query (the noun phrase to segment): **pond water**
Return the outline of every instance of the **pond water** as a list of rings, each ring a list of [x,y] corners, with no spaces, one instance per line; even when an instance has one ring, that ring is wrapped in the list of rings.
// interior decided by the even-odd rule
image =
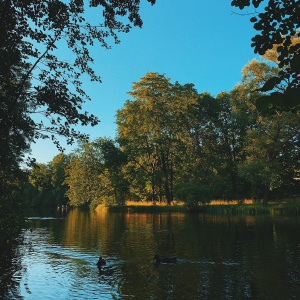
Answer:
[[[300,219],[261,217],[238,217],[212,216],[200,214],[168,213],[157,214],[141,213],[110,213],[105,210],[86,212],[77,210],[61,211],[39,215],[31,215],[28,219],[28,228],[23,230],[18,242],[2,250],[0,256],[0,299],[171,299],[300,299]],[[166,264],[154,265],[151,260],[156,253],[162,256],[175,255],[179,258],[176,264]],[[108,263],[99,270],[96,263],[100,254]]]

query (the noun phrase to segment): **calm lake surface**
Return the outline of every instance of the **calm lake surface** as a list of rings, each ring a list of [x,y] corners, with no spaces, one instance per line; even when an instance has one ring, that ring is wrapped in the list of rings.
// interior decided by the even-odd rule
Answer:
[[[1,251],[0,272],[0,299],[162,299],[300,299],[300,220],[291,218],[210,216],[201,214],[165,213],[160,214],[138,213],[110,213],[105,210],[86,212],[78,210],[71,210],[29,216],[27,224],[29,228],[23,230],[18,243]],[[178,263],[171,265],[153,265],[152,259],[155,254],[163,256],[174,255],[178,256]],[[101,254],[108,263],[100,271],[95,264]]]

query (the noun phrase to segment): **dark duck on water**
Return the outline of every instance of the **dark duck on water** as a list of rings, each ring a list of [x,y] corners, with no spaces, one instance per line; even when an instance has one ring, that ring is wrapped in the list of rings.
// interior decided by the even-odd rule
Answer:
[[[153,263],[156,264],[161,264],[159,263],[168,264],[172,264],[177,262],[177,257],[175,256],[173,256],[162,258],[161,259],[159,255],[155,255],[153,259]]]
[[[97,265],[100,269],[101,267],[106,265],[106,261],[100,256],[98,261],[97,264]]]

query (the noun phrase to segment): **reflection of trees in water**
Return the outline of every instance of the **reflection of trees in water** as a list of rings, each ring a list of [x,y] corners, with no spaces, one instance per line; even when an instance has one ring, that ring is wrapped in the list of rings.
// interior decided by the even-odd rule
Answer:
[[[157,214],[153,215],[153,224],[154,246],[156,250],[155,252],[161,256],[165,256],[176,255],[176,243],[174,235],[174,228],[173,223],[178,224],[178,215],[174,215],[170,214]]]
[[[102,295],[130,298],[147,299],[244,299],[275,298],[288,288],[292,296],[300,296],[295,287],[300,285],[299,272],[300,266],[299,235],[295,234],[299,228],[299,223],[279,222],[271,218],[211,216],[195,214],[184,214],[110,213],[106,210],[94,212],[83,212],[71,209],[66,220],[57,219],[49,222],[49,237],[45,244],[58,244],[57,253],[51,247],[51,256],[47,251],[47,260],[54,272],[62,273],[61,267],[55,269],[59,259],[65,262],[65,273],[68,278],[66,285],[70,287],[71,296],[76,300],[79,286],[89,287],[88,293],[101,291]],[[23,276],[22,289],[26,288],[26,270],[20,268],[21,260],[29,246],[24,245],[21,251],[16,247],[10,258],[8,279],[1,278],[1,287],[6,286],[8,282],[17,297],[19,292],[20,278],[15,276]],[[153,266],[152,261],[153,255],[157,253],[162,256],[174,254],[179,258],[177,264]],[[103,255],[107,262],[106,266],[99,270],[95,267],[99,255]],[[24,235],[29,238],[33,241],[34,234],[26,231]],[[7,299],[14,299],[10,290],[6,289]],[[35,234],[41,221],[36,220]],[[75,245],[76,252],[68,251]],[[17,282],[11,282],[15,277]]]
[[[289,298],[299,298],[300,294],[300,235],[299,237],[300,219],[298,218],[293,219],[285,218],[278,218],[279,222],[274,223],[274,245],[276,249],[281,249],[281,254],[280,252],[281,259],[276,262],[280,263],[280,267],[282,274],[285,274],[285,280],[283,283],[288,283],[289,293],[292,296]]]
[[[12,241],[9,241],[5,244],[0,245],[0,299],[16,299],[21,298],[20,293],[20,281],[26,272],[26,269],[24,269],[21,262],[24,255],[24,231],[20,235]]]
[[[80,229],[82,237],[86,236],[84,230],[95,227],[97,239],[101,240],[103,255],[115,255],[114,260],[118,267],[118,272],[111,275],[101,274],[100,281],[118,287],[120,293],[137,295],[141,292],[145,293],[144,286],[148,286],[145,296],[162,296],[172,299],[177,294],[183,294],[185,289],[189,295],[208,297],[214,295],[217,297],[234,295],[238,298],[250,299],[260,295],[258,291],[264,290],[262,283],[269,285],[273,279],[269,276],[265,276],[271,269],[273,274],[277,272],[278,264],[270,265],[266,268],[263,257],[271,259],[274,235],[274,223],[269,220],[260,220],[254,217],[241,218],[223,217],[212,217],[199,215],[153,214],[121,214],[98,213],[93,220],[88,220],[95,225],[87,225]],[[166,255],[174,254],[184,259],[188,257],[190,261],[183,261],[174,266],[163,266],[155,267],[151,265],[150,260],[155,253]],[[73,224],[80,224],[79,219]],[[96,235],[90,231],[89,235]]]

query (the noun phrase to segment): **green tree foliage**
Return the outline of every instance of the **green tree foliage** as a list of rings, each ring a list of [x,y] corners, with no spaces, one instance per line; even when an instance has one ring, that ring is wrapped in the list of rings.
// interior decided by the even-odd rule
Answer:
[[[23,205],[21,200],[22,198],[22,187],[26,179],[24,175],[21,171],[17,174],[14,172],[4,172],[0,170],[0,234],[0,247],[2,243],[7,243],[7,241],[12,239],[18,234],[20,229],[23,224],[22,220]]]
[[[113,39],[117,44],[119,40],[117,34],[121,32],[129,32],[131,25],[142,27],[142,21],[139,14],[140,1],[95,1],[72,0],[66,1],[54,0],[40,1],[36,0],[30,1],[6,0],[0,2],[0,95],[1,99],[0,118],[0,128],[1,132],[0,147],[1,151],[0,164],[1,169],[16,167],[24,152],[28,150],[31,142],[39,138],[51,138],[60,148],[57,135],[65,136],[68,143],[72,143],[75,138],[80,138],[84,135],[74,129],[74,125],[95,125],[100,121],[93,115],[82,111],[82,105],[89,98],[81,87],[81,77],[86,74],[92,81],[101,82],[100,78],[91,67],[94,59],[90,56],[89,47],[98,42],[102,47],[109,48],[108,40]],[[98,23],[92,23],[85,19],[90,10],[94,15],[98,14]],[[129,22],[121,22],[126,16]],[[156,0],[147,0],[153,5]],[[63,54],[62,49],[69,50]]]
[[[44,164],[38,163],[29,171],[28,180],[29,184],[24,188],[24,195],[27,206],[39,207],[55,205],[55,202],[52,196],[51,173],[50,169],[48,164]]]
[[[125,198],[128,194],[128,183],[124,177],[122,169],[124,164],[126,163],[126,156],[122,153],[113,140],[104,138],[99,138],[93,142],[83,143],[72,157],[66,172],[67,176],[65,182],[68,186],[67,196],[70,201],[70,205],[75,206],[89,205],[93,207],[99,204],[103,203],[108,205],[113,204],[124,204]]]
[[[127,162],[127,157],[125,153],[121,151],[119,147],[116,142],[111,139],[100,139],[96,141],[96,146],[100,148],[103,156],[103,171],[99,177],[101,183],[102,189],[102,198],[104,199],[104,203],[109,204],[113,204],[124,205],[129,192],[129,183],[125,175],[124,171],[124,167]],[[98,205],[97,201],[93,206]]]
[[[283,80],[289,82],[289,86],[291,90],[288,90],[291,95],[299,95],[300,83],[300,75],[299,71],[300,59],[300,45],[299,41],[294,45],[292,41],[294,37],[299,37],[300,19],[299,20],[300,11],[299,0],[294,0],[290,1],[280,0],[262,1],[264,0],[231,0],[231,5],[243,9],[247,6],[253,5],[257,9],[264,8],[263,12],[258,13],[249,20],[254,23],[254,27],[259,33],[252,38],[252,47],[254,47],[254,52],[263,55],[275,45],[282,44],[276,48],[278,60],[279,71],[277,76],[272,77],[263,87],[264,91],[272,90],[275,86],[275,85]]]
[[[264,194],[264,204],[268,204],[270,191],[285,185],[293,186],[294,182],[293,178],[296,176],[296,172],[299,168],[299,133],[300,127],[299,111],[294,113],[288,112],[267,113],[266,111],[263,113],[256,107],[257,101],[261,96],[261,92],[251,93],[252,89],[258,87],[275,74],[276,75],[277,69],[270,66],[263,62],[251,61],[243,70],[243,75],[242,86],[236,89],[245,91],[243,98],[247,105],[252,108],[248,110],[255,122],[247,129],[245,141],[244,150],[246,157],[239,165],[239,170],[240,174],[251,182],[253,188],[257,190],[263,190]],[[278,89],[282,88],[279,85]]]
[[[217,120],[215,120],[216,141],[217,143],[215,155],[219,157],[219,167],[217,168],[219,176],[219,182],[220,188],[223,188],[223,197],[234,199],[240,199],[242,195],[241,178],[238,178],[238,163],[244,159],[243,149],[245,134],[247,129],[250,125],[251,120],[245,117],[244,107],[238,103],[232,93],[221,93],[216,97],[219,107]]]
[[[299,131],[300,129],[299,114],[293,114],[289,112],[284,112],[281,116],[259,117],[257,121],[257,128],[248,130],[245,146],[246,158],[239,166],[240,174],[249,180],[254,188],[263,190],[264,194],[264,204],[268,205],[270,191],[285,185],[291,186],[297,170],[299,167],[299,155],[297,152],[299,145]]]
[[[264,198],[264,204],[268,204],[270,192],[274,195],[287,192],[290,188],[289,194],[295,193],[297,186],[296,178],[299,167],[299,112],[284,112],[273,109],[262,112],[259,108],[261,97],[266,94],[259,88],[278,73],[278,69],[264,61],[253,60],[243,68],[243,81],[228,93],[222,92],[215,98],[207,93],[197,94],[192,85],[180,86],[177,82],[173,85],[168,78],[157,73],[148,73],[140,81],[133,84],[133,91],[129,93],[134,99],[125,103],[124,108],[118,111],[117,116],[118,132],[122,150],[128,155],[128,162],[126,166],[127,177],[131,184],[131,194],[136,199],[165,199],[169,204],[173,198],[173,192],[190,206],[194,206],[208,198],[239,199],[250,197]],[[276,84],[274,91],[284,90],[286,85]]]
[[[68,166],[69,162],[69,156],[61,153],[54,157],[52,161],[47,164],[36,164],[35,166],[28,170],[27,174],[28,180],[23,187],[22,193],[22,197],[27,207],[55,207],[61,205],[66,205],[68,201],[66,197],[67,186],[68,185],[64,184],[65,178],[65,171]]]
[[[191,180],[202,180],[200,181],[210,183],[214,174],[214,168],[215,166],[214,161],[210,161],[210,154],[213,150],[215,146],[216,135],[214,129],[214,125],[212,120],[217,118],[218,104],[212,96],[206,92],[202,94],[198,95],[197,94],[195,103],[189,104],[186,114],[186,125],[180,128],[185,132],[182,134],[184,145],[185,145],[182,157],[181,169],[179,181],[182,182],[188,182]]]
[[[174,192],[175,197],[183,201],[184,201],[188,208],[192,210],[196,208],[197,207],[199,203],[204,204],[210,202],[211,198],[211,191],[208,186],[198,182],[189,182],[191,183],[179,184],[175,187]]]
[[[283,44],[274,45],[272,49],[268,50],[262,57],[265,58],[269,61],[276,63],[276,67],[274,67],[274,74],[268,80],[264,80],[259,89],[260,91],[267,92],[262,95],[257,101],[257,105],[258,109],[262,112],[267,111],[272,111],[276,113],[279,111],[289,111],[296,112],[299,108],[299,90],[296,88],[291,88],[290,84],[290,80],[287,79],[282,81],[278,80],[278,76],[282,71],[279,67],[278,54],[277,49],[281,47]],[[292,45],[296,45],[300,43],[300,38],[298,37],[296,38],[292,38],[291,41]],[[283,69],[289,69],[289,66],[284,66]]]
[[[99,121],[97,117],[83,110],[83,104],[90,99],[82,88],[82,77],[85,76],[95,82],[102,82],[91,66],[93,62],[89,48],[97,44],[106,48],[110,48],[109,41],[119,43],[118,34],[129,32],[132,26],[142,27],[142,21],[139,14],[140,6],[140,0],[110,0],[102,1],[92,0],[88,1],[78,0],[48,0],[44,1],[36,0],[2,0],[0,4],[0,155],[0,210],[8,209],[14,203],[20,187],[10,183],[22,180],[23,175],[19,168],[30,148],[30,144],[37,139],[51,138],[57,147],[61,149],[57,136],[65,137],[69,145],[76,139],[86,136],[76,130],[76,125],[96,125]],[[31,186],[29,193],[37,191],[40,196],[45,191],[38,191],[42,186],[35,187]],[[98,18],[94,21],[90,21],[86,18],[91,13]],[[55,199],[62,199],[62,195],[58,195],[61,191],[56,190]],[[146,0],[153,5],[156,0]],[[57,180],[52,178],[57,185]]]
[[[85,143],[79,146],[81,147],[76,151],[79,154],[72,155],[69,166],[67,170],[67,176],[65,182],[69,188],[67,192],[67,197],[69,198],[71,206],[77,206],[88,205],[97,199],[97,202],[101,197],[101,187],[99,179],[99,175],[102,171],[102,156],[92,144],[88,143]]]
[[[127,152],[130,163],[130,166],[139,177],[141,175],[146,179],[145,186],[151,196],[152,201],[165,197],[169,204],[173,199],[173,192],[176,170],[179,166],[177,162],[183,149],[182,145],[183,131],[179,129],[185,125],[188,105],[196,102],[196,92],[192,84],[187,84],[183,86],[178,83],[171,84],[170,79],[157,73],[148,73],[138,82],[133,83],[133,91],[128,93],[134,100],[126,102],[123,109],[119,110],[117,114],[118,133],[123,151]],[[139,181],[140,178],[134,178],[132,182]]]
[[[214,97],[207,93],[198,94],[192,84],[180,85],[177,81],[174,85],[163,75],[156,73],[147,73],[140,81],[133,84],[133,90],[129,93],[133,99],[126,101],[124,108],[117,112],[118,136],[118,143],[112,139],[100,138],[91,142],[82,142],[77,150],[69,157],[62,154],[57,156],[47,165],[41,164],[30,170],[31,196],[37,206],[47,203],[66,204],[66,196],[74,206],[88,205],[92,207],[102,203],[123,205],[126,199],[147,200],[163,200],[170,204],[174,198],[184,201],[191,210],[200,203],[205,204],[211,199],[243,199],[247,197],[263,199],[263,203],[267,204],[270,196],[283,196],[299,194],[299,181],[295,180],[300,169],[299,144],[300,121],[299,112],[265,111],[258,109],[259,100],[265,93],[259,89],[268,79],[277,74],[278,69],[264,61],[254,60],[244,67],[242,81],[230,93],[223,92]],[[284,85],[277,85],[274,90],[285,89]]]
[[[66,184],[65,183],[66,174],[66,170],[69,164],[70,158],[69,156],[62,153],[58,154],[58,156],[57,154],[49,164],[51,176],[51,187],[52,185],[51,193],[56,205],[66,205],[68,201],[66,194],[68,188]]]
[[[11,104],[13,95],[13,88],[14,90],[21,79],[22,73],[26,70],[26,66],[20,64],[13,67],[11,71],[14,76],[10,76],[1,73],[3,69],[0,66],[0,99],[1,103],[0,112],[0,148],[1,146],[0,155],[0,170],[10,173],[14,172],[18,173],[19,165],[22,161],[25,153],[29,150],[34,132],[32,125],[31,119],[28,115],[29,106],[26,102],[26,96],[21,94],[18,104],[14,109],[9,111],[9,108]],[[26,81],[24,89],[28,92],[28,85]],[[1,64],[1,57],[0,62]]]
[[[117,112],[118,135],[118,143],[111,139],[100,138],[92,142],[84,142],[69,158],[60,154],[47,165],[40,165],[30,171],[30,182],[44,202],[50,195],[52,200],[61,199],[59,203],[63,203],[64,190],[72,206],[88,205],[93,207],[101,203],[110,204],[124,204],[126,199],[140,199],[163,200],[170,204],[174,198],[185,201],[188,207],[192,209],[200,203],[205,204],[211,199],[243,199],[247,197],[263,199],[263,204],[267,204],[270,196],[283,196],[299,194],[299,181],[295,180],[298,175],[300,167],[299,147],[300,133],[299,111],[291,112],[279,110],[259,110],[260,100],[266,93],[259,88],[278,73],[278,69],[264,61],[254,60],[244,67],[242,81],[231,91],[221,93],[214,97],[207,93],[198,94],[192,84],[180,85],[177,81],[173,85],[168,78],[157,73],[147,73],[140,81],[133,84],[133,89],[129,94],[134,99],[126,101],[124,108]],[[286,86],[278,83],[273,91],[285,90]]]
[[[181,182],[189,182],[190,180],[199,181],[212,189],[211,196],[215,198],[232,198],[236,199],[239,195],[238,190],[239,181],[237,177],[237,164],[243,157],[242,153],[244,133],[248,123],[247,119],[240,113],[244,110],[236,102],[234,96],[230,93],[222,92],[215,98],[207,93],[200,94],[196,105],[192,105],[189,110],[189,130],[185,133],[187,144],[186,158],[182,165],[182,168],[189,168]]]

